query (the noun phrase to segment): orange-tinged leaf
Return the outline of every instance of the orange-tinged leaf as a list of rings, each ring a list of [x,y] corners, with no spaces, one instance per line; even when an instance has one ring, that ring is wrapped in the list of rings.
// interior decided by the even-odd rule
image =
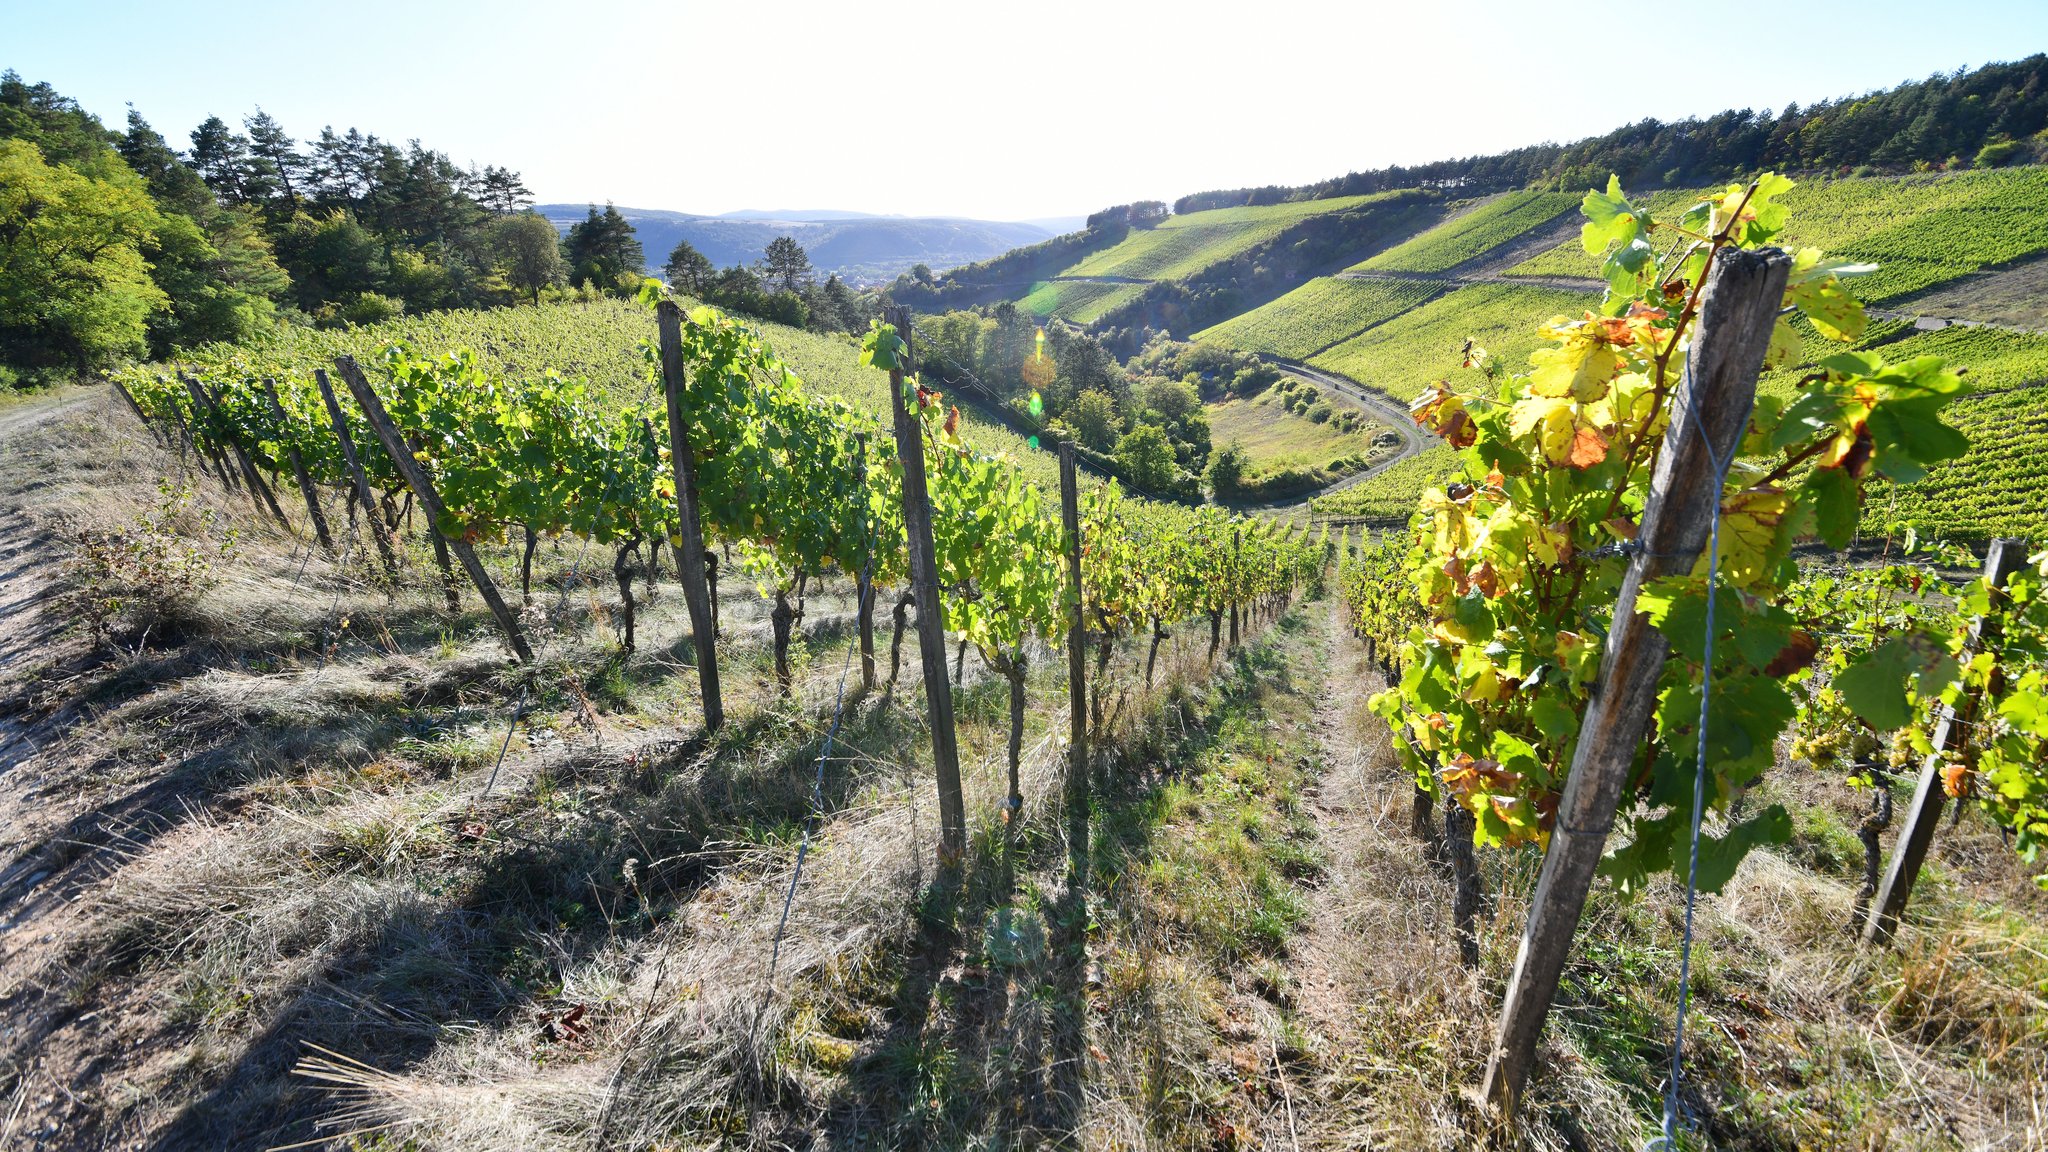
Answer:
[[[1608,447],[1606,439],[1596,429],[1589,427],[1580,427],[1576,431],[1570,450],[1569,461],[1574,467],[1584,469],[1600,463],[1606,458]]]

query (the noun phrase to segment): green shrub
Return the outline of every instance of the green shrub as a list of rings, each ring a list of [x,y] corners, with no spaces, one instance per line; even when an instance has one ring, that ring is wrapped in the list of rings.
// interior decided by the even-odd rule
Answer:
[[[1974,168],[1989,168],[2001,166],[2010,160],[2020,151],[2021,145],[2017,142],[2010,139],[1998,139],[1987,143],[1979,150],[1974,160]]]

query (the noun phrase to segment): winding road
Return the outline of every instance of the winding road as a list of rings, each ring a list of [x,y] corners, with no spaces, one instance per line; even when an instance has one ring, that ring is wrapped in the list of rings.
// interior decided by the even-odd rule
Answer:
[[[1345,377],[1301,363],[1262,353],[1260,358],[1287,374],[1343,396],[1355,403],[1401,438],[1402,443],[1394,453],[1357,472],[1321,487],[1296,496],[1265,502],[1250,502],[1231,506],[1248,511],[1286,513],[1306,510],[1313,500],[1357,485],[1418,454],[1429,446],[1429,439],[1414,423],[1405,405]]]

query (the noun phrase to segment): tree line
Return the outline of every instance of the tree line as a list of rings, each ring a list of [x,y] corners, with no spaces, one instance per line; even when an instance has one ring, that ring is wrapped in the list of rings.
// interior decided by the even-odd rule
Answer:
[[[1936,75],[1880,92],[1773,111],[1733,110],[1669,123],[1648,119],[1570,144],[1544,143],[1495,154],[1368,170],[1304,186],[1269,186],[1204,192],[1182,197],[1173,206],[1177,214],[1231,206],[1307,200],[1416,187],[1456,188],[1471,194],[1531,186],[1573,190],[1603,185],[1611,172],[1632,188],[1654,188],[1710,183],[1767,169],[1802,171],[1925,171],[1999,165],[2048,156],[2048,54],[2037,53],[2018,61]]]
[[[47,83],[30,84],[11,70],[0,75],[0,389],[48,384],[139,357],[160,358],[208,343],[247,341],[280,322],[323,326],[372,323],[406,313],[531,303],[570,293],[633,293],[645,277],[645,257],[630,222],[609,203],[562,232],[528,208],[532,197],[518,172],[498,165],[464,167],[415,140],[401,145],[358,130],[326,127],[302,142],[260,106],[237,127],[214,115],[189,132],[189,148],[177,148],[131,105],[123,129],[113,130]],[[801,247],[784,236],[757,267],[717,271],[685,244],[671,254],[665,271],[682,289],[739,312],[792,324],[837,330],[864,327],[871,311],[835,276],[817,284]]]
[[[856,294],[834,273],[819,281],[803,247],[792,237],[782,236],[770,241],[761,259],[750,265],[738,264],[722,270],[686,240],[678,241],[660,270],[670,288],[720,308],[795,327],[846,332],[861,330],[879,313],[875,298]]]

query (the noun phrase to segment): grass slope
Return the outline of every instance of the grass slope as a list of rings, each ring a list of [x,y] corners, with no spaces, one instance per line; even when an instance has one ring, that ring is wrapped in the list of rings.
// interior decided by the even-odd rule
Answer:
[[[1255,473],[1269,473],[1288,468],[1322,469],[1336,459],[1353,456],[1364,457],[1372,453],[1374,435],[1385,430],[1377,422],[1367,422],[1348,432],[1339,428],[1333,420],[1320,423],[1286,409],[1288,397],[1271,388],[1254,397],[1233,399],[1206,405],[1213,444],[1220,446],[1235,441],[1249,451]],[[1340,396],[1326,397],[1336,409],[1357,411]]]
[[[1375,255],[1354,267],[1359,270],[1390,271],[1421,273],[1442,272],[1480,256],[1574,209],[1582,198],[1574,194],[1524,190],[1505,193],[1399,245]]]
[[[1977,271],[2048,250],[2048,166],[1935,175],[1803,181],[1782,200],[1791,208],[1791,221],[1781,240],[1788,245],[1814,245],[1834,256],[1877,262],[1880,270],[1856,283],[1857,294],[1871,304],[1895,301]],[[1508,270],[1508,275],[1596,276],[1598,263],[1573,239]],[[1697,192],[1666,192],[1649,197],[1653,212],[1667,217],[1697,199]]]
[[[1359,280],[1326,277],[1315,279],[1273,301],[1195,334],[1194,339],[1300,361],[1400,314],[1447,290],[1447,284],[1425,281]]]

